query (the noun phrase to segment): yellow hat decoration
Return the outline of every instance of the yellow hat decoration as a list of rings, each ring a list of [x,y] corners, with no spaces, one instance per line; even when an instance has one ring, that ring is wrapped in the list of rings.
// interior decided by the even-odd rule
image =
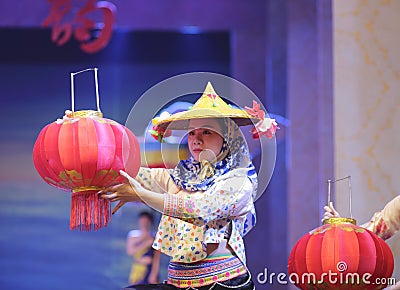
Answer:
[[[265,118],[265,112],[260,109],[260,104],[254,101],[253,102],[253,108],[245,107],[245,110],[237,108],[234,108],[226,103],[220,96],[218,96],[210,82],[209,81],[201,97],[197,100],[195,104],[186,111],[176,113],[171,115],[167,112],[163,112],[159,117],[155,117],[152,121],[154,126],[150,133],[158,140],[162,143],[162,138],[170,134],[170,129],[188,129],[189,119],[220,118],[230,118],[239,126],[252,125],[250,124],[256,123],[255,127],[252,131],[254,138],[258,138],[262,135],[266,135],[269,139],[274,135],[277,125],[274,119]],[[268,135],[265,131],[269,130]]]

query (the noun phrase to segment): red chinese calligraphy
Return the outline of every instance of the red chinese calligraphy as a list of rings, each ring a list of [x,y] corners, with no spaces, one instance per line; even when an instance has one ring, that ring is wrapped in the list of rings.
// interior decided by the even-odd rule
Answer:
[[[49,27],[53,26],[51,39],[59,46],[63,46],[74,34],[75,39],[81,43],[80,48],[87,53],[94,53],[102,49],[107,45],[111,38],[114,21],[114,13],[116,10],[115,6],[111,3],[107,1],[87,0],[84,6],[73,16],[71,20],[65,19],[73,7],[72,0],[47,0],[52,6],[49,14],[42,24],[43,27]],[[97,22],[90,17],[95,13],[100,14],[101,21]]]

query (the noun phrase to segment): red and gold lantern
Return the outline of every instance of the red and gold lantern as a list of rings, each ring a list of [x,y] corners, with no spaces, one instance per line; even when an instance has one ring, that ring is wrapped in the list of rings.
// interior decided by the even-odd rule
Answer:
[[[123,182],[123,178],[118,172],[123,170],[136,177],[140,166],[140,152],[138,140],[129,129],[112,120],[104,118],[99,108],[98,93],[97,98],[98,111],[89,110],[72,112],[68,117],[45,126],[40,133],[33,148],[33,159],[36,170],[47,183],[58,188],[68,191],[72,190],[72,200],[70,216],[70,229],[95,230],[108,225],[111,217],[109,201],[98,197],[97,192],[102,189]],[[96,90],[97,88],[97,76],[96,78]]]
[[[386,287],[393,272],[394,264],[393,256],[389,247],[383,240],[367,229],[356,226],[356,221],[352,218],[351,203],[352,196],[351,185],[351,175],[337,180],[328,180],[328,204],[333,208],[331,201],[331,184],[348,179],[350,218],[333,217],[323,221],[324,225],[304,235],[293,247],[288,260],[289,279],[300,289],[382,289]]]
[[[385,288],[393,272],[394,264],[393,256],[389,247],[384,241],[369,230],[356,226],[354,219],[346,218],[330,218],[326,224],[304,235],[296,244],[293,248],[290,254],[288,264],[288,270],[290,279],[299,289],[381,289]]]

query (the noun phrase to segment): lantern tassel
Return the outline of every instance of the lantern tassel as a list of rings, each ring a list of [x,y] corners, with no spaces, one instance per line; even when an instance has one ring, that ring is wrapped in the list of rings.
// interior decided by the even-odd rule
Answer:
[[[107,227],[109,223],[111,216],[111,206],[109,201],[98,197],[98,190],[87,190],[83,191],[73,192],[72,197],[71,209],[70,216],[70,229],[75,230],[86,231],[97,230],[103,227]]]

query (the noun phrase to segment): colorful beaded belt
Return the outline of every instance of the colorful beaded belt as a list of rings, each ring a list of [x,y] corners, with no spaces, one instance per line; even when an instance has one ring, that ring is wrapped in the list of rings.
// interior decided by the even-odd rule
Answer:
[[[247,273],[247,269],[246,268],[238,257],[230,255],[217,255],[215,256],[210,256],[203,260],[198,262],[186,264],[187,263],[182,263],[170,262],[168,268],[168,283],[180,288],[195,287],[199,287],[209,285],[218,282],[222,282]]]

